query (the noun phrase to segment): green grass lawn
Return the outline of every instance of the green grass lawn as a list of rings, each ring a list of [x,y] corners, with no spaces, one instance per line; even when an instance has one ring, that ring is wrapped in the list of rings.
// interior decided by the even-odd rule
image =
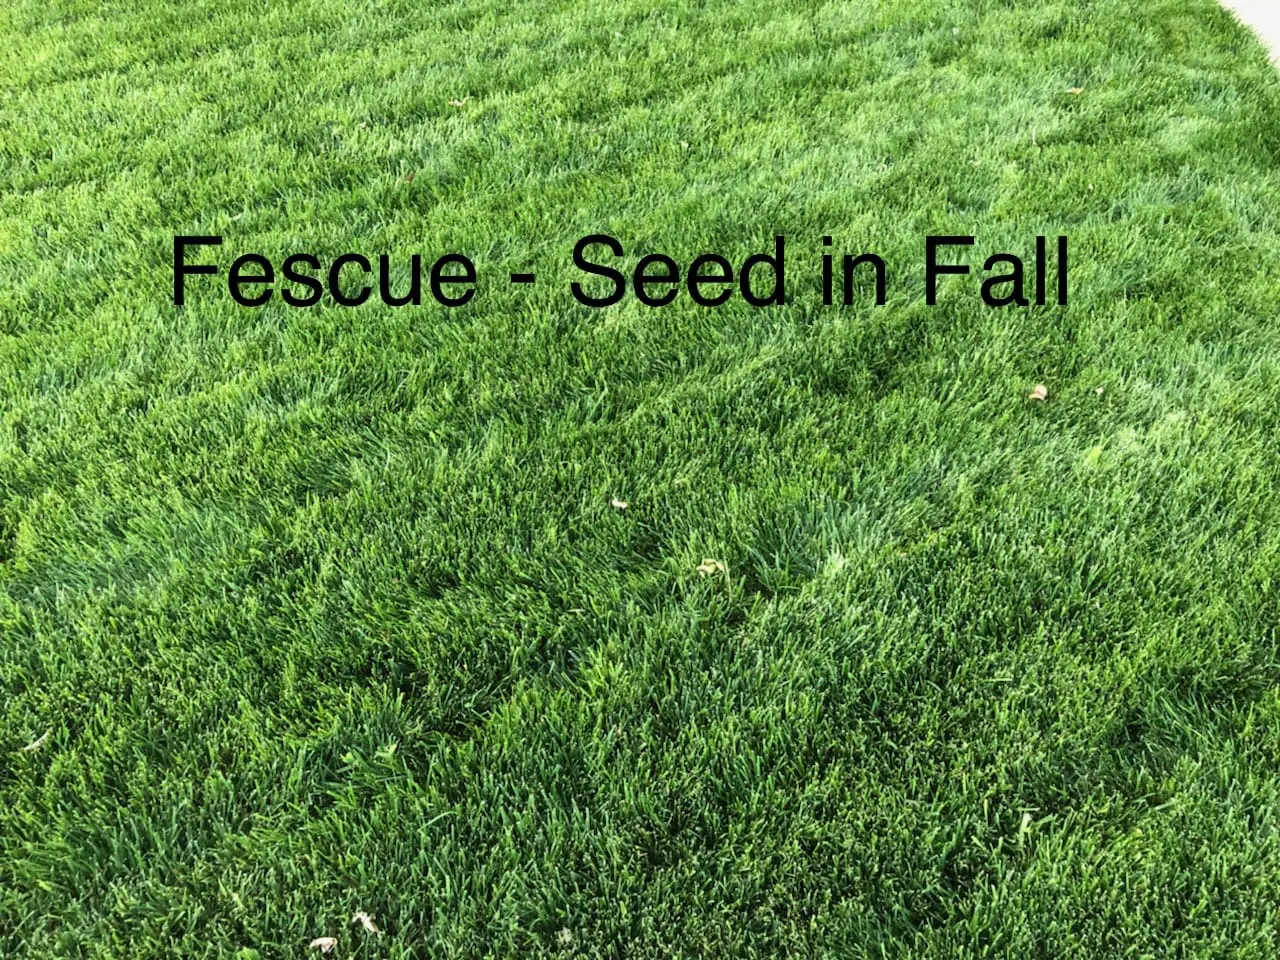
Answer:
[[[333,957],[980,956],[1275,956],[1280,948],[1280,83],[1257,42],[1209,0],[846,0],[842,2],[492,3],[23,0],[0,11],[0,957],[304,957],[312,937],[337,937]],[[224,247],[199,254],[224,270],[238,253],[409,254],[465,253],[478,263],[480,292],[468,307],[241,308],[214,279],[194,278],[183,309],[171,304],[173,234],[223,234]],[[576,239],[612,232],[628,251],[745,256],[787,236],[789,306],[584,308],[568,295]],[[1063,233],[1071,238],[1071,306],[989,309],[975,277],[945,280],[939,305],[925,306],[922,267],[926,234],[975,234],[969,263]],[[817,265],[824,233],[844,252],[878,251],[891,266],[887,306],[817,307]],[[512,288],[506,274],[532,268],[538,284]]]

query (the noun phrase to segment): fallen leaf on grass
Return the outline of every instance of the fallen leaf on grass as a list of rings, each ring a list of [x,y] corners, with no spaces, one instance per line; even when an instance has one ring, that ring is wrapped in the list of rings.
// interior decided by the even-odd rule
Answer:
[[[353,923],[358,922],[362,925],[365,931],[370,934],[380,934],[381,932],[375,923],[373,919],[368,913],[361,911],[353,915],[352,920]]]
[[[412,171],[403,176],[401,179],[407,183],[412,183],[416,176],[416,172]]]
[[[710,558],[704,558],[702,562],[698,565],[697,570],[702,576],[709,576],[718,573],[724,573],[726,570],[725,564],[718,560]]]
[[[318,937],[309,942],[309,949],[317,950],[324,954],[330,953],[337,946],[337,940],[333,937]]]
[[[611,500],[611,506],[617,509],[622,510],[627,509],[629,505],[628,502],[620,499],[615,498]]]
[[[1078,87],[1068,88],[1067,92],[1072,95],[1077,96],[1082,93],[1084,88]]]
[[[1047,399],[1048,394],[1047,387],[1042,384],[1037,384],[1029,395],[1028,393],[1028,399],[1035,401],[1043,401]]]
[[[47,731],[35,740],[22,747],[20,752],[33,752],[37,750],[46,742],[50,735],[51,731]]]

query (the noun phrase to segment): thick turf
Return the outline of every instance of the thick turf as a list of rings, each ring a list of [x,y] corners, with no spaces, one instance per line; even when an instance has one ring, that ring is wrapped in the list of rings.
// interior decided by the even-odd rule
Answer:
[[[139,2],[10,4],[0,23],[0,956],[109,958],[303,956],[312,937],[336,936],[335,957],[831,955],[857,956],[1276,956],[1280,886],[1280,469],[1275,420],[1280,407],[1280,85],[1258,43],[1209,0],[905,0],[559,3]],[[467,308],[243,309],[202,277],[182,310],[169,303],[173,234],[222,233],[221,267],[239,252],[467,253],[479,263],[481,292]],[[573,241],[596,230],[614,233],[635,253],[745,255],[786,234],[793,305],[585,309],[568,297]],[[970,262],[1065,233],[1072,243],[1071,306],[992,310],[979,303],[977,279],[946,281],[937,307],[925,307],[921,265],[926,233],[976,235]],[[892,269],[888,306],[816,307],[822,234],[843,250],[881,252]],[[506,272],[534,268],[536,287],[510,287]],[[358,909],[374,915],[380,937],[350,922]]]

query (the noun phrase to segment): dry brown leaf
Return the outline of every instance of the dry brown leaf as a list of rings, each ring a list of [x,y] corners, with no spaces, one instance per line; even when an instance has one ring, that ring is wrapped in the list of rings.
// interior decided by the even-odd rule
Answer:
[[[52,730],[45,730],[47,731],[35,740],[22,747],[20,752],[33,752],[39,749],[48,739]]]
[[[702,562],[698,565],[697,570],[702,576],[709,576],[718,573],[722,573],[726,572],[726,567],[723,562],[710,558],[704,558]]]
[[[412,183],[416,176],[416,172],[410,171],[402,177],[402,180],[407,183]]]
[[[1043,401],[1047,399],[1048,394],[1047,387],[1043,384],[1037,384],[1027,398],[1034,401]]]
[[[375,923],[373,919],[368,913],[361,911],[353,915],[352,920],[353,923],[358,922],[362,925],[365,931],[370,934],[380,934],[381,932]]]
[[[629,506],[628,502],[617,498],[611,499],[611,506],[619,510],[626,510]]]
[[[317,950],[324,954],[330,953],[337,946],[337,939],[333,937],[318,937],[309,942],[309,949]]]

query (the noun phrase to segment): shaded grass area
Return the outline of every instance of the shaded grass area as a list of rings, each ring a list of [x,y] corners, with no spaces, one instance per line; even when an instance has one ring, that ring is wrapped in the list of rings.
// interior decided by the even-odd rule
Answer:
[[[1277,653],[1280,186],[1280,87],[1257,43],[1208,0],[1043,2],[552,4],[24,4],[0,13],[0,954],[60,957],[302,956],[311,937],[337,935],[339,956],[842,954],[855,956],[1274,955],[1280,878],[1280,658]],[[481,265],[480,294],[467,309],[244,310],[195,280],[186,309],[169,307],[172,234],[224,233],[223,269],[237,252],[468,253]],[[793,306],[584,310],[566,295],[573,241],[604,229],[638,252],[747,254],[787,235]],[[948,281],[937,308],[923,306],[923,235],[975,233],[973,260],[1065,232],[1074,249],[1070,309],[989,310],[971,281]],[[888,307],[813,308],[823,233],[844,249],[879,251],[893,268]],[[534,268],[537,287],[508,289],[506,271]],[[369,911],[387,932],[368,938],[349,919]]]

